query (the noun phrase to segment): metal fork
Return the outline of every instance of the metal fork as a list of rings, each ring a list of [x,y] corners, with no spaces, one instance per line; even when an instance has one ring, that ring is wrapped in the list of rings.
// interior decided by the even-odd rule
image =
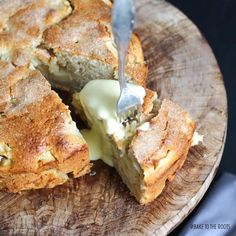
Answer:
[[[130,122],[134,120],[137,120],[140,114],[141,110],[141,100],[137,93],[129,88],[127,85],[125,75],[125,71],[126,57],[130,40],[132,35],[134,25],[135,9],[134,5],[133,0],[115,0],[113,5],[112,14],[112,26],[113,34],[118,51],[119,62],[118,75],[119,82],[120,86],[120,96],[117,105],[117,114],[120,119],[122,123]]]

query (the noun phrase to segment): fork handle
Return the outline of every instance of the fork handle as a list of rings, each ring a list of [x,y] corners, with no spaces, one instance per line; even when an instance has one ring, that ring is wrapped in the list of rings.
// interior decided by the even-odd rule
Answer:
[[[115,41],[116,45],[117,45],[119,62],[118,75],[121,90],[127,87],[126,83],[125,72],[126,57],[130,40],[132,35],[134,25],[134,21],[135,11],[133,0],[115,0],[113,5],[112,16],[112,28]]]
[[[119,66],[118,69],[118,76],[120,87],[121,90],[127,87],[125,75],[125,67],[126,59],[127,49],[123,49],[125,48],[123,46],[122,49],[118,49]]]

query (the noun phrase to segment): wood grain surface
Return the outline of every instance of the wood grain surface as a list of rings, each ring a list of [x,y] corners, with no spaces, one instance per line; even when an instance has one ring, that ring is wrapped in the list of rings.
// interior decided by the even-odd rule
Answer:
[[[167,185],[163,193],[151,204],[144,206],[139,205],[130,194],[113,168],[109,168],[101,162],[96,162],[92,173],[79,179],[71,179],[67,184],[51,189],[38,190],[17,194],[11,194],[0,192],[0,235],[104,235],[165,235],[178,225],[193,209],[202,198],[213,178],[221,159],[225,138],[227,123],[227,104],[224,86],[218,66],[210,48],[195,26],[181,13],[168,3],[151,0],[137,0],[137,19],[136,30],[142,41],[146,60],[149,67],[148,87],[157,91],[161,98],[169,98],[183,106],[197,122],[198,131],[205,136],[204,143],[191,149],[186,162],[173,181]]]

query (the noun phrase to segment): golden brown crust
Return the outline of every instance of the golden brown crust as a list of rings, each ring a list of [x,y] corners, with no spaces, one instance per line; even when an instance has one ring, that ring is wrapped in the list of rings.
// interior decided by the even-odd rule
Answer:
[[[69,3],[65,0],[58,1],[44,0],[12,0],[10,1],[1,1],[0,4],[1,11],[0,22],[0,57],[12,62],[16,65],[20,66],[29,64],[31,57],[32,52],[32,48],[34,48],[40,44],[43,31],[50,26],[58,22],[66,16],[71,13],[71,8]]]
[[[109,65],[117,69],[118,63],[118,59],[117,52],[112,34],[111,25],[111,9],[112,5],[110,1],[97,0],[97,1],[90,0],[86,1],[78,0],[72,0],[73,10],[72,14],[57,24],[51,27],[44,32],[42,45],[43,44],[46,49],[53,49],[54,53],[63,52],[63,51],[71,54],[71,56],[82,56],[92,60],[97,60]],[[144,62],[144,58],[140,41],[136,35],[133,35],[127,57],[127,74],[135,80],[139,84],[145,86],[147,74],[147,67]]]
[[[153,118],[150,122],[150,128],[147,132],[139,130],[131,145],[133,151],[139,163],[145,166],[149,166],[150,165],[155,167],[160,159],[166,156],[167,152],[174,150],[176,154],[181,153],[192,138],[193,132],[195,128],[194,122],[190,119],[189,114],[185,111],[178,105],[168,100],[163,100],[158,115]]]
[[[9,18],[15,14],[16,14],[16,12],[23,8],[27,7],[28,6],[34,2],[37,2],[37,0],[20,0],[22,1],[16,0],[13,0],[9,1],[1,1],[0,6],[1,6],[0,23],[0,31],[4,30],[6,26],[6,24]]]
[[[0,189],[3,189],[7,191],[16,193],[25,190],[33,189],[48,188],[52,188],[56,186],[65,183],[69,179],[67,173],[72,173],[73,171],[73,176],[77,178],[90,172],[90,165],[83,166],[82,164],[75,166],[78,161],[78,156],[75,155],[71,158],[70,158],[63,163],[58,165],[55,163],[50,166],[50,168],[46,168],[42,171],[38,173],[33,173],[31,172],[27,173],[23,173],[8,175],[0,178]],[[80,154],[81,159],[87,158],[87,153],[85,152]]]
[[[0,164],[0,180],[7,187],[14,178],[15,187],[15,191],[28,188],[14,177],[20,174],[36,177],[50,170],[54,170],[59,173],[64,174],[73,172],[74,176],[81,176],[81,171],[85,172],[89,171],[88,148],[84,140],[77,129],[74,122],[71,119],[69,110],[62,102],[56,93],[52,91],[50,85],[46,80],[38,71],[26,69],[25,67],[21,67],[15,68],[11,65],[0,61],[0,91],[4,91],[4,97],[0,99],[0,144],[7,145],[11,151],[11,156],[2,155],[1,157],[8,157],[10,164],[6,166]],[[39,186],[54,185],[44,175],[44,182]],[[50,159],[41,159],[45,154],[49,155]],[[31,187],[34,188],[32,180],[28,179]],[[9,187],[9,190],[13,191],[13,189]]]
[[[148,115],[152,112],[154,104],[154,103],[157,99],[157,93],[151,90],[146,88],[145,90],[146,94],[144,98],[144,100],[142,106],[142,114],[144,115]]]
[[[159,114],[150,121],[150,127],[148,131],[137,131],[137,135],[133,139],[130,146],[129,154],[133,156],[142,169],[143,175],[143,188],[142,192],[136,193],[135,196],[140,203],[147,203],[155,199],[160,194],[164,187],[167,179],[171,179],[176,171],[178,169],[183,165],[190,147],[192,138],[195,128],[195,123],[190,119],[189,114],[176,104],[168,100],[164,100],[159,111]]]

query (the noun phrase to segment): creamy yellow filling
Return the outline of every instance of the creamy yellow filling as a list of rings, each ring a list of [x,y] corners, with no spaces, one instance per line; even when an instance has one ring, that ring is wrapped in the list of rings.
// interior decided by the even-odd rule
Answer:
[[[119,98],[120,92],[119,82],[115,80],[92,80],[83,88],[81,92],[74,95],[74,99],[73,103],[76,108],[76,105],[80,104],[82,108],[88,122],[91,128],[90,130],[82,130],[81,132],[89,146],[90,158],[92,160],[102,159],[106,163],[111,166],[113,166],[112,157],[112,148],[111,139],[116,140],[116,142],[123,141],[133,133],[135,129],[128,129],[123,126],[120,122],[118,117],[116,113],[116,105]],[[136,91],[140,98],[142,102],[145,96],[145,89],[140,86],[132,84],[128,84],[129,88]],[[147,129],[147,123],[145,128]]]

